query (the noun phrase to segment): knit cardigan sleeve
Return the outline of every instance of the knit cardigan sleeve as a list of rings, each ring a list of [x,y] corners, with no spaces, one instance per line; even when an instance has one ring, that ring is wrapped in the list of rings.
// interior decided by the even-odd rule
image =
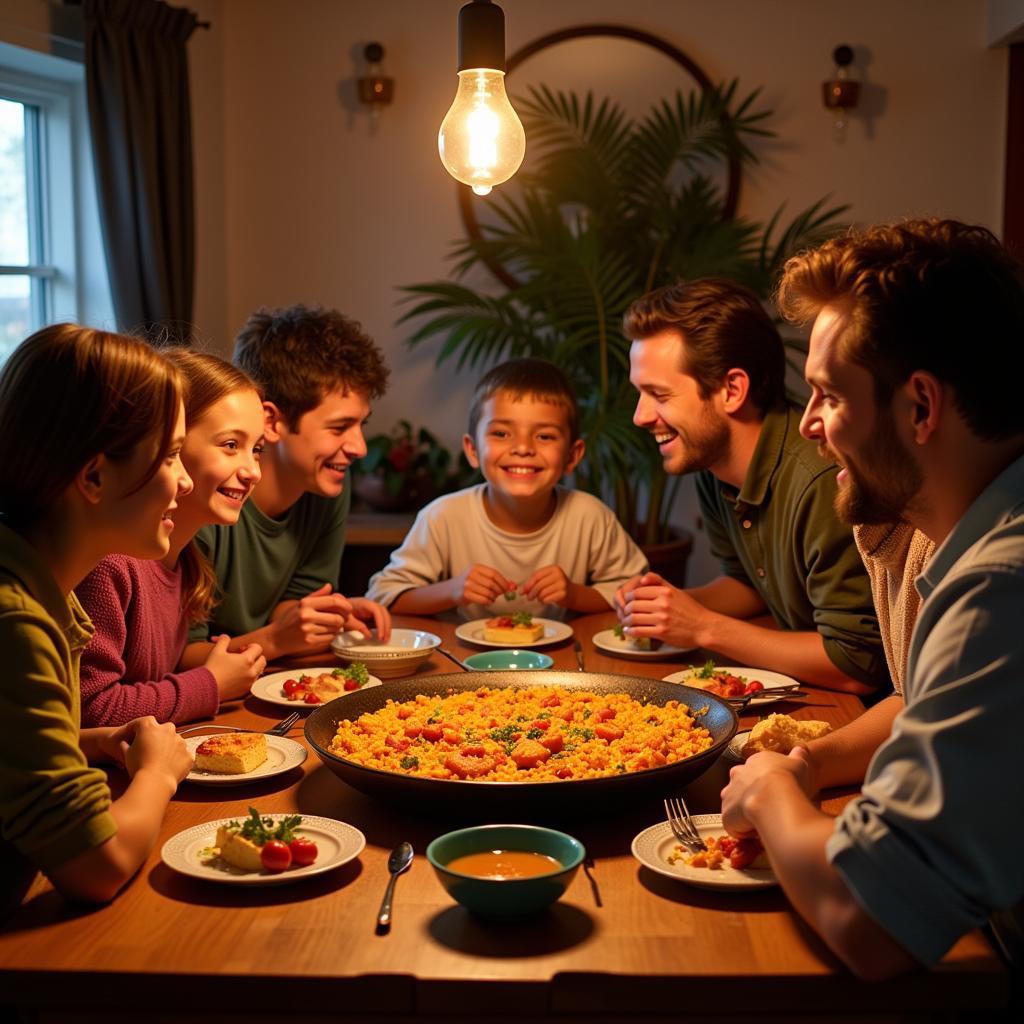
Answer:
[[[181,723],[214,715],[220,706],[216,679],[205,666],[181,672],[173,672],[179,652],[174,648],[181,617],[181,608],[159,607],[159,598],[143,589],[130,559],[114,555],[103,560],[76,589],[76,593],[94,625],[96,633],[82,654],[81,671],[82,727],[119,726],[141,716],[151,715],[161,722]],[[145,663],[153,678],[139,678],[127,661],[129,637],[137,644],[139,636],[150,636],[150,650],[135,653],[135,660]]]

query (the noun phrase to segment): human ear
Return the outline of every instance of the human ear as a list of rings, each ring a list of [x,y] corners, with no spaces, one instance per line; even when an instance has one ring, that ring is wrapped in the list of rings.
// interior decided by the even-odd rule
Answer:
[[[262,402],[264,418],[264,440],[272,443],[280,440],[284,426],[285,428],[284,418],[279,408],[273,402],[266,401]]]
[[[470,465],[475,469],[480,469],[480,460],[472,437],[468,434],[464,434],[462,440],[463,450]]]
[[[106,456],[102,453],[95,456],[78,471],[73,480],[73,486],[85,499],[89,504],[96,505],[101,501],[103,487],[105,482],[107,461]]]
[[[917,371],[912,373],[904,387],[910,411],[910,424],[913,441],[919,445],[925,444],[936,431],[943,410],[945,394],[943,384],[932,374],[925,371]]]
[[[727,413],[736,413],[742,408],[747,399],[750,389],[749,376],[745,370],[738,368],[734,368],[727,371],[721,390],[723,411]]]
[[[564,476],[574,471],[582,459],[585,453],[585,443],[583,439],[579,438],[571,445],[563,472]]]

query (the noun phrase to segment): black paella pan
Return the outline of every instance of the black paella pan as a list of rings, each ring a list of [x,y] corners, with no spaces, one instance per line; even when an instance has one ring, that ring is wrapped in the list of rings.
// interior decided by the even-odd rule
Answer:
[[[353,693],[318,707],[305,722],[305,737],[326,766],[344,782],[370,796],[405,803],[470,810],[530,808],[536,810],[555,807],[575,799],[596,807],[608,799],[622,800],[643,793],[671,794],[700,775],[717,760],[738,728],[737,715],[725,700],[702,690],[643,677],[587,672],[548,671],[540,672],[488,671],[424,676],[387,681],[381,686]],[[600,778],[535,782],[499,782],[429,779],[362,766],[329,750],[339,722],[381,709],[389,698],[400,703],[418,695],[435,696],[474,691],[479,687],[523,689],[542,686],[607,693],[625,693],[635,699],[658,705],[677,699],[713,737],[710,749],[682,761],[642,771]]]

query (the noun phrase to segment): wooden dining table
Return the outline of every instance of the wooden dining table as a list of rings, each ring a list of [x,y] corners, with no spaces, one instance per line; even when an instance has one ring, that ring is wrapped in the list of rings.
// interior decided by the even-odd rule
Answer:
[[[184,782],[167,811],[159,842],[137,876],[111,904],[96,908],[69,905],[40,877],[17,912],[0,927],[0,1009],[17,1010],[20,1020],[61,1021],[262,1020],[317,1022],[444,1020],[469,1021],[675,1021],[687,1017],[729,1020],[950,1020],[959,1011],[999,1008],[1007,1001],[1007,972],[980,931],[962,937],[939,966],[871,985],[858,982],[798,917],[779,888],[737,892],[703,889],[657,874],[633,859],[630,841],[643,829],[664,819],[661,794],[646,794],[626,804],[581,806],[570,785],[554,824],[583,841],[590,856],[560,901],[535,919],[510,924],[479,920],[449,898],[423,853],[429,840],[467,821],[424,804],[412,807],[366,796],[341,781],[311,752],[303,766],[264,781],[217,788]],[[319,815],[349,823],[366,835],[366,847],[356,859],[322,875],[270,887],[242,887],[186,877],[161,862],[162,843],[183,830],[216,819],[244,817],[251,805],[262,811]],[[704,659],[706,652],[627,660],[594,647],[593,636],[615,624],[611,613],[579,617],[571,623],[589,671],[658,678]],[[797,717],[846,724],[864,710],[857,697],[809,687],[804,695],[771,707]],[[391,930],[378,934],[374,921],[388,879],[387,854],[403,839],[413,843],[417,857],[397,882]],[[685,789],[692,812],[716,812],[730,765],[723,758]],[[266,729],[288,710],[251,696],[222,710],[217,722]],[[457,658],[479,649],[456,638],[454,624],[400,616],[395,624],[432,631]],[[560,670],[577,667],[571,639],[545,648]],[[425,675],[460,671],[437,651],[418,670]],[[827,792],[822,807],[834,814],[853,793]],[[763,711],[746,709],[740,728],[749,728]],[[301,720],[289,735],[304,743]],[[115,793],[124,780],[112,770]],[[498,806],[489,820],[506,820]]]

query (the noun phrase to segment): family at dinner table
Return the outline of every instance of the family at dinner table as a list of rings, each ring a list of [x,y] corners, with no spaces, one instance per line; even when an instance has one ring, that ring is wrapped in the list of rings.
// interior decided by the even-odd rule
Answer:
[[[775,298],[780,315],[811,330],[804,374],[811,396],[802,410],[787,397],[785,348],[772,313],[745,285],[719,278],[680,282],[636,298],[625,314],[637,428],[651,434],[669,475],[694,474],[701,519],[722,574],[708,583],[680,589],[657,574],[606,504],[566,482],[586,454],[576,396],[566,372],[541,358],[514,357],[483,374],[472,395],[462,449],[483,481],[428,503],[362,596],[348,593],[340,576],[354,464],[367,453],[363,426],[390,383],[384,354],[358,323],[338,311],[302,305],[254,312],[236,336],[232,360],[72,324],[47,326],[23,341],[0,371],[0,641],[6,665],[0,684],[0,862],[4,877],[0,914],[13,913],[40,872],[68,900],[101,903],[116,898],[154,851],[166,809],[194,759],[176,729],[246,695],[270,662],[327,652],[341,630],[389,640],[393,615],[438,616],[455,622],[522,612],[549,618],[614,611],[626,638],[650,638],[860,696],[868,707],[854,722],[783,755],[765,750],[733,768],[721,796],[723,827],[736,838],[757,834],[790,904],[852,971],[869,979],[936,964],[962,934],[982,926],[1011,965],[1020,963],[1024,868],[1008,827],[1024,804],[1015,737],[1024,706],[1019,616],[1024,603],[1024,411],[1007,391],[1023,376],[1024,269],[987,229],[949,220],[919,219],[849,231],[787,261]],[[836,819],[817,809],[819,791],[844,784],[861,790]],[[122,769],[128,780],[114,799],[105,768]]]

